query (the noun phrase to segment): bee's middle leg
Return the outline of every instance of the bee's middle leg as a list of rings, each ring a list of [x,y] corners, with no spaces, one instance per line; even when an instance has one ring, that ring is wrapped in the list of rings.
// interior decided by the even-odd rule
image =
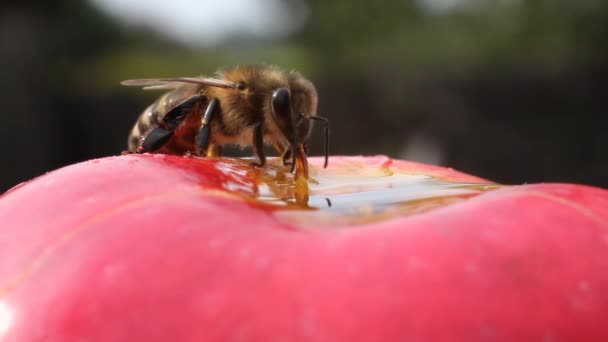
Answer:
[[[199,131],[196,137],[196,151],[198,155],[215,156],[215,152],[218,152],[219,147],[219,153],[217,155],[221,154],[221,149],[220,147],[210,143],[211,133],[211,127],[210,123],[213,119],[215,113],[219,107],[219,101],[217,98],[213,98],[209,103],[202,117],[201,122],[201,126]]]
[[[222,146],[217,144],[211,143],[208,147],[206,151],[206,156],[209,157],[220,157],[222,153]]]
[[[263,122],[259,121],[254,125],[253,132],[253,144],[252,144],[254,156],[254,161],[251,163],[255,166],[264,166],[266,161],[264,150],[263,133]]]

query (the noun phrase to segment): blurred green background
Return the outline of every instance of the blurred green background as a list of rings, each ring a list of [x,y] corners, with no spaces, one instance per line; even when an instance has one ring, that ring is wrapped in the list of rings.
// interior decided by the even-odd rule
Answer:
[[[444,165],[504,183],[560,181],[585,183],[608,187],[608,85],[608,0],[416,0],[366,1],[344,0],[171,0],[95,0],[88,1],[60,0],[52,2],[4,1],[0,8],[0,60],[2,65],[0,142],[3,146],[0,191],[57,167],[92,158],[118,154],[126,148],[126,138],[138,114],[161,93],[120,87],[120,79],[210,74],[220,67],[243,63],[269,63],[300,71],[317,85],[320,96],[319,114],[331,118],[333,154],[378,154]],[[312,138],[311,154],[321,154],[323,138],[319,129]]]

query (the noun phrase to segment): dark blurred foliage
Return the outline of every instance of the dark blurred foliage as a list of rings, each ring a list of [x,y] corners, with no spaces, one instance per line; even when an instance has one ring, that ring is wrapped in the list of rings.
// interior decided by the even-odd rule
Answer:
[[[320,95],[320,114],[332,119],[332,154],[381,154],[442,164],[500,182],[511,183],[554,181],[577,182],[608,187],[608,139],[605,132],[608,122],[607,90],[608,56],[608,2],[601,0],[464,1],[459,7],[429,9],[420,1],[286,0],[282,2],[294,11],[309,10],[308,19],[302,29],[284,38],[251,40],[246,36],[235,36],[219,47],[195,49],[167,39],[150,27],[126,28],[84,1],[64,0],[52,2],[5,1],[0,7],[0,57],[3,78],[0,91],[3,108],[0,140],[4,147],[0,183],[0,191],[47,171],[90,158],[119,154],[125,147],[127,134],[140,111],[160,94],[119,88],[118,82],[125,78],[208,74],[218,67],[241,63],[269,62],[300,70],[317,84]],[[314,155],[322,152],[322,135],[317,131],[310,146]]]

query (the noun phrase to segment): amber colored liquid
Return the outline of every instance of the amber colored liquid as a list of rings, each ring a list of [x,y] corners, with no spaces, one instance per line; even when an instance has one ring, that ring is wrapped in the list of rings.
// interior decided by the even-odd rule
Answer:
[[[239,172],[256,180],[257,185],[241,195],[247,197],[256,205],[261,205],[271,210],[281,219],[302,226],[313,226],[320,223],[361,224],[383,220],[398,216],[406,216],[426,212],[433,209],[466,200],[483,192],[498,189],[501,185],[490,183],[472,183],[450,182],[425,175],[404,173],[388,168],[357,167],[356,165],[325,169],[310,165],[308,179],[297,172],[293,174],[276,159],[271,159],[264,168],[253,168],[244,160],[224,158],[223,172]]]

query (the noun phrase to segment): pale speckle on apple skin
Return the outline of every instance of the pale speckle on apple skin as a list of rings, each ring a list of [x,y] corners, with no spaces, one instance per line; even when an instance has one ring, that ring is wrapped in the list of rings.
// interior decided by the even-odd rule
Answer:
[[[587,311],[591,310],[594,304],[592,289],[590,283],[586,280],[583,279],[578,282],[577,287],[578,291],[572,296],[570,300],[570,304],[573,309],[577,311]]]
[[[479,270],[478,269],[476,265],[472,263],[469,263],[465,265],[465,272],[469,273],[470,274],[475,273]]]
[[[229,341],[232,342],[243,342],[252,340],[250,330],[252,329],[246,324],[242,323],[231,329],[231,334]]]
[[[8,331],[11,326],[13,323],[13,311],[8,305],[1,301],[0,302],[0,339],[2,339],[3,334],[7,331]]]
[[[260,271],[267,268],[270,264],[270,261],[268,257],[264,256],[257,256],[259,257],[255,258],[254,267],[255,265],[256,270]]]
[[[406,265],[410,270],[417,271],[422,270],[428,268],[428,264],[426,263],[420,258],[416,256],[408,256],[406,260]]]
[[[90,196],[85,198],[84,202],[88,204],[93,204],[97,202],[97,198],[93,196]]]
[[[221,238],[213,238],[215,239],[210,239],[207,243],[209,249],[214,250],[220,249],[221,247],[225,245],[226,242],[225,239]]]
[[[570,298],[570,307],[576,311],[586,311],[589,309],[589,305],[581,298],[577,296]]]
[[[52,178],[48,177],[50,178],[48,178],[41,184],[45,187],[51,186],[56,183],[56,180]]]
[[[557,336],[554,332],[550,331],[546,331],[543,337],[542,342],[558,342],[559,340]]]
[[[608,234],[604,234],[602,239],[605,245],[608,247]]]
[[[207,291],[194,301],[194,305],[196,309],[206,316],[211,317],[218,317],[225,308],[228,302],[228,298],[227,298],[225,293],[220,292],[216,291]]]
[[[355,277],[361,274],[361,269],[356,265],[352,263],[348,263],[350,264],[345,265],[344,269],[349,276],[354,277]]]
[[[313,339],[318,336],[319,331],[317,322],[314,317],[314,312],[305,308],[301,310],[301,311],[298,317],[298,323],[302,336],[307,339]]]
[[[578,285],[579,290],[582,292],[590,292],[591,290],[590,284],[585,280],[581,280]]]
[[[250,247],[246,246],[243,247],[238,250],[238,254],[239,258],[244,259],[248,259],[252,255],[252,251]]]
[[[123,264],[117,263],[113,263],[105,266],[100,273],[100,284],[110,287],[114,287],[120,283],[129,283],[130,276],[127,267]]]

